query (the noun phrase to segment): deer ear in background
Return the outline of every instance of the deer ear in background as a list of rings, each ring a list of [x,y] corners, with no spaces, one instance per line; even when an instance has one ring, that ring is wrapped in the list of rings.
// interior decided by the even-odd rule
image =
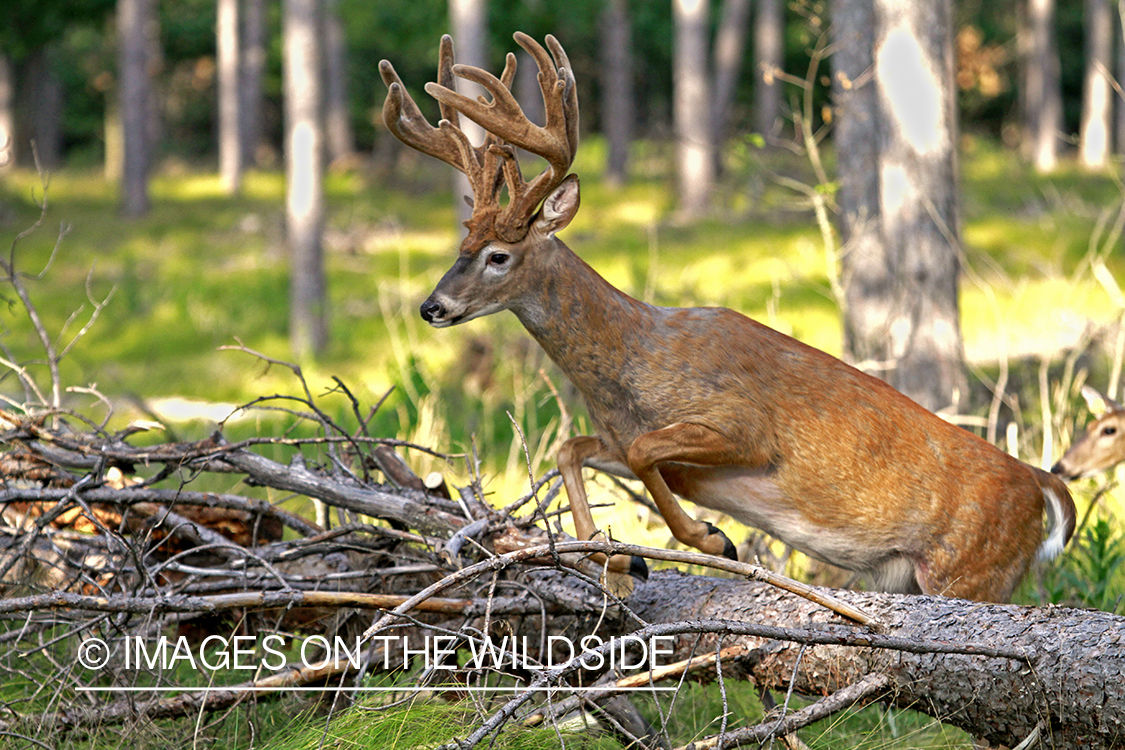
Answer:
[[[1089,385],[1083,385],[1081,389],[1081,394],[1086,403],[1088,409],[1094,417],[1100,417],[1106,413],[1110,412],[1123,411],[1122,405],[1102,393],[1095,388]]]

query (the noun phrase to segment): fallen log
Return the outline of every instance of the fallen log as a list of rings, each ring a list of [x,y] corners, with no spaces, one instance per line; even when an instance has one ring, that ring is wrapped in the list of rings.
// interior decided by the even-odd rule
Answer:
[[[812,602],[761,583],[661,571],[635,590],[628,603],[633,614],[649,622],[711,622],[711,632],[678,636],[675,657],[715,650],[718,644],[743,646],[743,655],[723,665],[724,679],[748,679],[766,689],[785,690],[792,684],[798,693],[827,697],[874,674],[889,678],[880,696],[894,705],[921,711],[995,744],[1014,746],[1038,730],[1042,747],[1120,748],[1125,742],[1125,618],[1103,612],[1072,609],[983,604],[941,597],[892,595],[837,591],[833,593],[876,617],[881,634],[910,640],[987,644],[1025,652],[1024,659],[964,654],[920,653],[850,645],[809,645],[731,633],[722,623],[861,630]],[[621,632],[627,632],[628,624],[622,617],[618,621]]]

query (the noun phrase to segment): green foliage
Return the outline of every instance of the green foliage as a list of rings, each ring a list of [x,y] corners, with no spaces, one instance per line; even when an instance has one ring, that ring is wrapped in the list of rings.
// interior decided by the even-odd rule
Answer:
[[[1052,603],[1091,608],[1125,615],[1125,531],[1121,523],[1107,516],[1099,515],[1092,518],[1070,543],[1061,560],[1049,570],[1045,578],[1046,593]]]
[[[101,22],[113,8],[115,0],[5,0],[3,13],[0,13],[0,51],[14,61],[20,61],[32,51],[59,39],[71,25]]]
[[[311,750],[319,747],[355,750],[408,750],[431,747],[465,736],[468,730],[475,727],[481,717],[468,702],[443,703],[421,699],[409,701],[403,705],[381,706],[370,700],[328,719],[308,714],[283,734],[262,745],[263,750]],[[527,729],[512,725],[500,734],[491,746],[500,750],[543,750],[560,747],[560,738],[566,747],[581,750],[618,750],[622,746],[612,739],[591,734],[542,728]]]
[[[430,748],[463,736],[500,706],[470,705],[468,701],[448,703],[419,698],[400,705],[383,706],[372,700],[362,701],[355,710],[339,713],[331,718],[306,714],[264,745],[265,750],[310,750],[323,740],[329,748]],[[875,706],[816,723],[799,734],[809,747],[819,750],[847,747],[868,750],[965,750],[973,746],[967,735],[922,714],[909,711],[892,711]],[[679,747],[718,732],[722,714],[727,711],[726,729],[731,730],[760,723],[765,717],[755,687],[744,682],[725,685],[725,698],[718,685],[683,684],[673,697],[661,697],[659,708],[649,697],[634,693],[634,702],[654,728],[662,728],[672,747]],[[495,740],[493,747],[509,750],[535,750],[562,746],[584,750],[617,750],[623,746],[613,737],[600,734],[575,732],[584,721],[579,718],[565,729],[527,729],[512,723]],[[808,701],[796,697],[790,700],[790,711],[804,706]]]

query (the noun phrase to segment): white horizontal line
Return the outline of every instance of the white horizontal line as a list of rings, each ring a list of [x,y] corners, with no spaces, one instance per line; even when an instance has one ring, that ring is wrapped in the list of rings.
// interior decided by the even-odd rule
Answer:
[[[554,686],[532,687],[475,687],[448,685],[433,686],[396,687],[302,686],[270,686],[250,687],[246,686],[174,687],[119,686],[115,687],[76,687],[77,692],[99,693],[114,692],[139,692],[158,693],[165,692],[184,693],[207,692],[230,692],[301,691],[320,692],[342,690],[357,692],[389,692],[412,693],[449,691],[466,692],[580,692],[673,692],[679,689],[674,687],[641,686],[637,687],[590,686],[580,687]]]

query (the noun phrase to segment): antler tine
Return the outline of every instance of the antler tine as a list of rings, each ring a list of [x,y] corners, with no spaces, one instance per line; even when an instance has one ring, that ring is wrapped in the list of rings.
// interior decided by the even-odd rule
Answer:
[[[556,66],[560,71],[565,71],[566,81],[566,90],[561,98],[565,114],[565,120],[567,124],[567,136],[572,155],[576,153],[579,139],[579,126],[577,87],[575,81],[573,68],[562,46],[554,36],[549,34],[546,38],[547,44],[555,60]]]
[[[514,53],[508,52],[505,58],[505,66],[500,76],[500,80],[505,89],[510,91],[514,80],[517,66],[517,59]]]
[[[453,89],[455,85],[453,72],[454,60],[454,47],[452,37],[446,33],[441,39],[439,47],[438,84]],[[439,109],[442,120],[447,120],[455,126],[459,126],[459,120],[457,111],[443,102],[439,101]]]
[[[425,85],[425,90],[438,101],[442,118],[436,128],[427,122],[388,61],[380,62],[380,72],[389,89],[383,116],[389,130],[407,145],[449,163],[469,177],[475,199],[473,216],[466,223],[471,233],[462,241],[462,250],[478,247],[490,237],[516,242],[523,237],[539,203],[566,178],[578,144],[578,108],[574,79],[566,53],[553,35],[546,38],[550,53],[528,35],[516,32],[515,40],[533,57],[539,68],[538,77],[547,116],[544,128],[529,120],[510,90],[516,73],[516,55],[509,53],[500,78],[476,66],[454,64],[453,43],[448,34],[442,38],[437,81]],[[523,181],[514,146],[545,158],[549,167],[529,182]],[[485,129],[487,136],[482,146],[473,147],[458,125],[462,114]],[[454,76],[480,84],[491,97],[470,98],[454,91]],[[509,196],[507,205],[500,207],[500,189],[506,183]]]
[[[539,127],[529,120],[507,86],[493,74],[477,67],[459,64],[453,67],[453,74],[482,85],[492,96],[492,102],[476,101],[460,94],[447,87],[431,83],[426,85],[426,91],[436,99],[451,106],[503,140],[545,158],[560,182],[574,159],[569,134],[557,132],[568,127],[566,109],[555,103],[560,82],[558,73],[544,49],[528,36],[518,33],[517,40],[536,60],[540,68],[540,83],[548,113],[554,112],[546,127]]]
[[[448,163],[463,172],[467,172],[468,163],[463,160],[461,150],[455,140],[438,128],[431,126],[407,91],[405,86],[389,61],[384,60],[379,63],[380,74],[388,88],[388,95],[383,108],[384,123],[390,132],[409,146]]]

